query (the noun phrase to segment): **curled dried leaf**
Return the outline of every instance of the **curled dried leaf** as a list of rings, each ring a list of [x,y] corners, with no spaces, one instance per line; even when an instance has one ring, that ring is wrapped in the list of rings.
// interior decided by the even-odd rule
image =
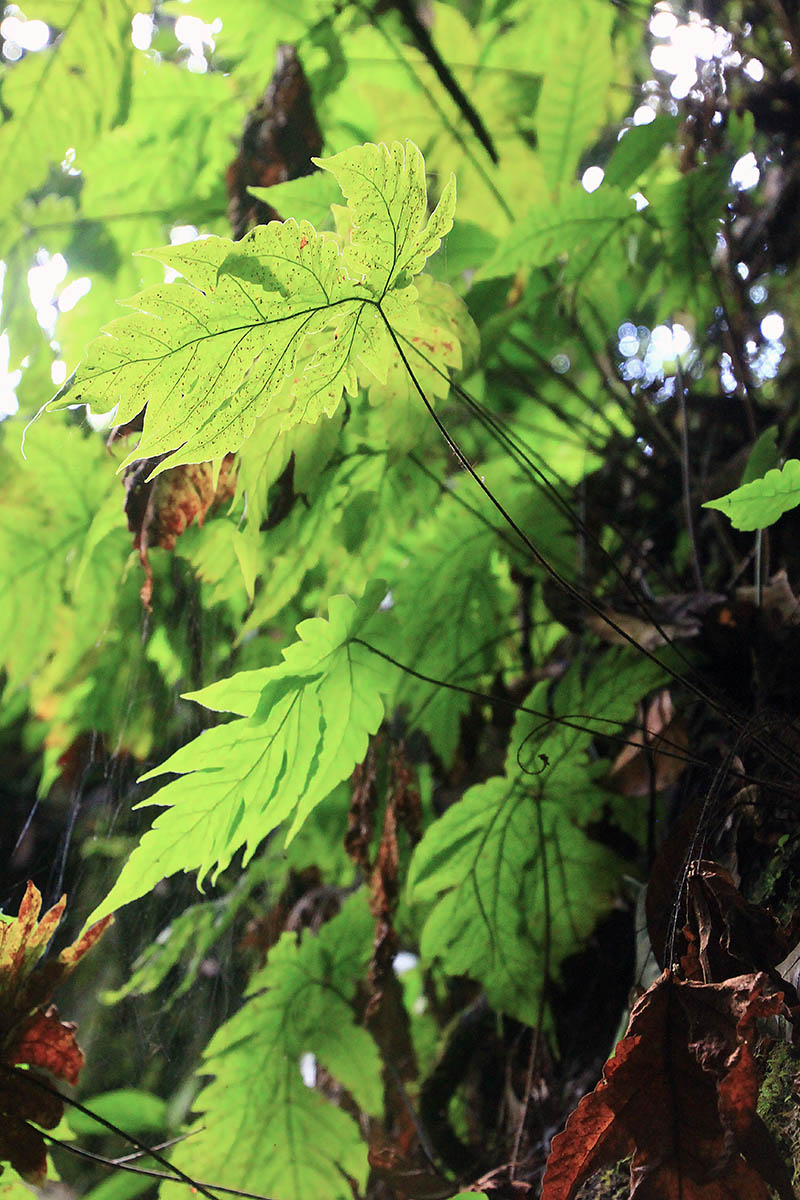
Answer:
[[[770,1186],[785,1200],[794,1196],[788,1171],[755,1109],[760,1085],[752,1051],[756,1019],[781,1012],[784,1000],[765,974],[742,975],[715,985],[678,981],[666,970],[634,1006],[626,1033],[593,1092],[584,1097],[567,1122],[565,1130],[554,1139],[543,1183],[542,1200],[573,1200],[582,1184],[599,1169],[631,1155],[631,1196],[641,1200],[732,1200],[768,1200]]]
[[[0,926],[0,1130],[0,1162],[8,1162],[27,1182],[42,1183],[47,1172],[44,1139],[31,1123],[52,1130],[63,1117],[63,1102],[49,1091],[48,1078],[76,1084],[84,1057],[75,1039],[75,1024],[61,1021],[55,1006],[49,1003],[52,992],[96,942],[111,921],[110,915],[90,928],[55,958],[45,963],[39,962],[64,913],[66,896],[41,917],[41,895],[30,881],[16,917],[4,919]]]

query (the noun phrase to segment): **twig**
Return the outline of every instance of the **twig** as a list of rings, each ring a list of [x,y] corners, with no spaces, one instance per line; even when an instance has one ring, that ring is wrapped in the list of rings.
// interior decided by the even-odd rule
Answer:
[[[676,362],[676,381],[680,418],[681,462],[682,496],[688,535],[690,544],[692,565],[695,582],[698,591],[702,592],[704,587],[697,549],[692,509],[689,457],[688,425],[685,389],[682,370],[679,362]]]

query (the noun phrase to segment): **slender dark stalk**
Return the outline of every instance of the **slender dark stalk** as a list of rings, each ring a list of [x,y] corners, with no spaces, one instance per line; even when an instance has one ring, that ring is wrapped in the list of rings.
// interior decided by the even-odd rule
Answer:
[[[478,140],[496,166],[500,160],[497,151],[481,117],[458,83],[448,65],[442,58],[435,45],[428,29],[420,19],[412,0],[393,0],[393,4],[420,50],[434,71],[440,82],[464,116]]]
[[[144,1142],[88,1108],[75,1099],[64,1094],[33,1072],[16,1069],[0,1062],[0,1071],[15,1077],[22,1076],[25,1083],[37,1088],[58,1099],[95,1121],[169,1170],[172,1174],[166,1177],[183,1183],[204,1195],[209,1200],[216,1200],[214,1193],[205,1185],[196,1181]]]
[[[212,1183],[203,1183],[192,1180],[177,1173],[173,1174],[133,1165],[126,1159],[109,1159],[66,1142],[44,1131],[38,1131],[51,1143],[73,1155],[109,1168],[167,1182],[180,1183],[206,1195],[216,1193],[238,1197],[244,1200],[272,1200],[265,1195]],[[157,1157],[151,1150],[148,1155]]]
[[[691,552],[691,559],[695,583],[698,591],[703,591],[703,581],[699,562],[692,509],[687,410],[685,389],[682,371],[679,362],[676,366],[676,386],[680,417],[682,496],[686,523]]]

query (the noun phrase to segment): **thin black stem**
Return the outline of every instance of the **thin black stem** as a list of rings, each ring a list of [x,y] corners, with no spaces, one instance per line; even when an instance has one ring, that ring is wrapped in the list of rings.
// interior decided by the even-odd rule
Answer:
[[[374,302],[413,385],[442,436],[461,465],[515,533],[533,558],[570,597],[591,611],[623,641],[667,673],[672,679],[681,684],[739,731],[747,731],[749,724],[747,719],[713,696],[704,688],[663,661],[614,620],[593,597],[582,592],[554,567],[523,530],[475,469],[458,443],[450,433],[428,399],[413,370],[396,334],[378,302]],[[794,770],[793,764],[776,751],[775,742],[766,744],[754,735],[756,744],[790,772]]]
[[[173,1174],[133,1165],[125,1159],[110,1159],[66,1142],[44,1131],[38,1131],[50,1142],[73,1155],[115,1170],[120,1170],[146,1177],[171,1182],[180,1183],[204,1194],[212,1196],[212,1200],[216,1200],[212,1193],[217,1193],[243,1198],[243,1200],[272,1200],[262,1194],[228,1187],[213,1183],[202,1183],[183,1176],[179,1173]],[[150,1156],[157,1157],[151,1150]]]
[[[57,1098],[98,1123],[153,1159],[172,1172],[171,1178],[184,1183],[207,1197],[207,1200],[216,1200],[214,1193],[205,1185],[196,1181],[152,1148],[137,1138],[88,1108],[75,1099],[64,1094],[31,1071],[20,1071],[0,1062],[0,1070],[15,1077],[22,1077],[25,1083],[38,1088],[50,1095]]]
[[[360,645],[405,673],[423,682],[460,693],[492,705],[502,705],[516,712],[522,712],[541,719],[542,725],[528,734],[527,741],[548,725],[555,724],[593,736],[601,736],[622,745],[642,750],[642,743],[622,735],[580,724],[569,715],[559,715],[535,709],[500,695],[492,695],[479,690],[430,676],[398,660],[383,650],[356,636],[350,639],[352,643]],[[659,754],[711,771],[715,768],[704,760],[683,751],[679,744],[667,739],[661,734],[642,726],[635,729],[646,737],[649,733],[659,737]],[[626,721],[587,714],[586,719],[598,725],[613,725],[619,728],[627,725]],[[677,747],[673,751],[661,749],[661,743]],[[741,775],[742,780],[755,781],[750,777]],[[787,788],[789,794],[796,794],[791,789]]]
[[[676,381],[680,418],[681,466],[682,492],[684,511],[691,552],[692,567],[696,586],[699,592],[703,590],[703,581],[699,562],[692,510],[687,408],[684,382],[681,368],[679,362],[676,366]]]
[[[514,213],[486,169],[483,162],[475,156],[472,145],[453,124],[442,110],[435,95],[415,71],[413,66],[400,52],[394,41],[384,28],[381,23],[374,23],[374,27],[398,60],[405,68],[416,86],[417,85],[477,171],[492,194],[508,220],[514,222]],[[363,5],[359,5],[362,11],[371,16]]]
[[[378,305],[386,327],[414,386],[434,422],[456,458],[518,537],[533,558],[567,594],[594,613],[625,642],[666,672],[673,678],[682,683],[698,697],[729,719],[731,715],[727,709],[692,681],[670,667],[640,643],[610,616],[598,602],[578,589],[550,563],[493,493],[472,465],[459,445],[449,432],[426,396],[391,325]]]
[[[479,141],[495,165],[500,161],[491,138],[480,116],[457,82],[448,65],[442,58],[437,49],[427,28],[421,20],[411,0],[394,0],[394,5],[418,47],[434,71],[440,82],[464,116]]]

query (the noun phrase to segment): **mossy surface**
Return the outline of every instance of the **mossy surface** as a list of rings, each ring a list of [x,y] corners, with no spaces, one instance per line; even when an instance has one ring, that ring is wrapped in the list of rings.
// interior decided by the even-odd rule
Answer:
[[[576,1200],[628,1200],[630,1193],[630,1176],[629,1161],[625,1161],[597,1172],[591,1179],[586,1182],[576,1196]]]
[[[758,1112],[770,1130],[787,1160],[791,1160],[794,1184],[800,1183],[800,1048],[785,1042],[774,1042],[763,1057],[764,1075],[758,1105]]]

